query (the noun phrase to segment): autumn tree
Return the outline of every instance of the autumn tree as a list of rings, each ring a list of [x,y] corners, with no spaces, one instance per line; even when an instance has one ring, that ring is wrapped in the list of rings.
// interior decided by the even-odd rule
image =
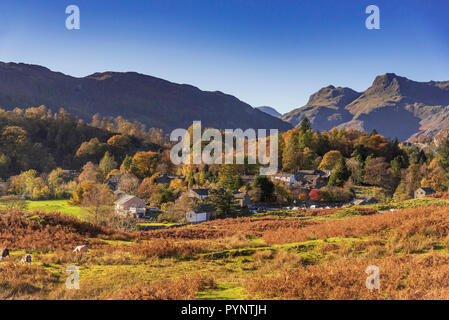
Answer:
[[[137,152],[134,156],[130,169],[132,173],[141,179],[152,176],[156,172],[156,168],[158,164],[158,154],[155,152]]]
[[[299,144],[298,142],[299,134],[298,130],[293,129],[286,133],[285,144],[283,149],[282,162],[282,167],[284,171],[289,172],[294,172],[298,170],[300,165],[301,159],[301,153],[299,149]]]
[[[337,150],[331,150],[325,154],[318,168],[321,170],[332,170],[335,166],[338,160],[340,160],[342,158],[342,154]]]
[[[114,200],[114,196],[111,190],[105,185],[93,184],[90,188],[89,192],[85,192],[83,195],[81,204],[84,208],[88,215],[88,220],[89,220],[97,224],[105,224],[101,223],[106,215],[110,214],[112,210],[112,205]]]
[[[382,187],[386,189],[390,189],[392,185],[391,176],[391,169],[388,164],[385,160],[385,158],[380,157],[376,158],[368,159],[366,165],[365,163],[364,183],[370,185]]]
[[[436,191],[443,192],[447,190],[446,179],[447,172],[441,167],[440,163],[437,159],[433,159],[428,167],[428,172],[426,176],[421,181],[421,187],[430,187]]]
[[[198,204],[198,200],[189,197],[187,193],[183,193],[173,204],[170,204],[163,206],[165,210],[164,213],[158,216],[158,221],[173,222],[185,222],[185,213],[196,208]]]
[[[93,162],[98,163],[98,162],[104,154],[106,150],[106,146],[103,142],[102,144],[99,139],[95,137],[96,138],[93,138],[87,142],[83,142],[76,152],[75,156],[83,162],[88,161],[89,161]]]
[[[89,193],[92,189],[95,184],[96,184],[95,181],[90,180],[86,180],[81,182],[80,182],[72,193],[72,195],[69,201],[69,204],[74,206],[75,205],[80,205],[83,201],[84,195]]]
[[[113,151],[115,153],[122,154],[124,155],[131,152],[132,151],[131,144],[131,140],[128,136],[120,135],[115,135],[113,136],[107,140],[107,143]]]
[[[142,199],[149,200],[151,195],[154,191],[156,189],[157,185],[155,182],[153,177],[146,177],[141,183],[138,188],[137,192],[137,196]]]
[[[80,182],[87,181],[101,182],[102,180],[102,174],[97,165],[96,165],[91,162],[88,162],[83,166],[82,171],[78,178],[79,183]]]
[[[121,175],[119,185],[118,183],[118,188],[123,191],[130,194],[136,194],[139,186],[139,179],[134,175],[130,173],[126,173]]]

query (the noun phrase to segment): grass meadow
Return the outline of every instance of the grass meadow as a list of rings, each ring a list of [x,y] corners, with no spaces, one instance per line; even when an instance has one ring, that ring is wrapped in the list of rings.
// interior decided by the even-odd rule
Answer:
[[[201,224],[141,232],[127,233],[96,226],[79,220],[77,214],[65,207],[64,202],[34,202],[27,212],[5,210],[0,212],[0,244],[11,249],[11,256],[0,264],[0,298],[9,299],[294,299],[449,299],[449,205],[440,199],[429,198],[402,203],[396,211],[370,206],[339,209],[295,210],[268,212],[262,216],[209,221]],[[372,264],[380,269],[380,289],[368,290],[365,283],[367,276],[365,269]],[[67,266],[75,266],[79,269],[80,289],[66,289]],[[83,243],[89,246],[89,253],[73,254],[72,248]],[[29,252],[33,259],[31,265],[19,265],[20,257]],[[55,205],[61,213],[50,213]]]

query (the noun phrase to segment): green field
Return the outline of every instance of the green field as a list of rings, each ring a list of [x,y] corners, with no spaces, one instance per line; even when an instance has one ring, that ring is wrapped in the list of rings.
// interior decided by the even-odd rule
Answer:
[[[68,200],[45,200],[43,201],[26,201],[27,205],[26,211],[30,212],[39,210],[47,212],[59,212],[62,214],[73,216],[81,219],[82,213],[82,208],[75,206],[71,206],[68,204]]]

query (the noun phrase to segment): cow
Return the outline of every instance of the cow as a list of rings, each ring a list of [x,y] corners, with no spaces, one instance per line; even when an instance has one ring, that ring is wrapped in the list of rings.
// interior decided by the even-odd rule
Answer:
[[[20,262],[22,264],[30,264],[32,259],[31,260],[31,255],[29,254],[27,254],[23,256]]]
[[[88,247],[85,245],[80,245],[82,246],[78,246],[72,251],[76,253],[81,252],[88,252]]]
[[[10,250],[7,248],[2,248],[4,249],[0,249],[0,261],[4,261],[10,254]]]

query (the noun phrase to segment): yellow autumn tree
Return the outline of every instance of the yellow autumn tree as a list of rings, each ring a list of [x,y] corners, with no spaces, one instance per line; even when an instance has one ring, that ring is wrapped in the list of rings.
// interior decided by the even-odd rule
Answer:
[[[332,170],[339,159],[343,158],[342,154],[337,150],[331,150],[325,154],[318,168],[321,170]]]
[[[443,192],[447,190],[447,188],[445,185],[445,171],[439,164],[437,159],[433,159],[429,165],[428,169],[429,171],[427,177],[423,178],[421,182],[421,187],[429,187],[437,191]]]

